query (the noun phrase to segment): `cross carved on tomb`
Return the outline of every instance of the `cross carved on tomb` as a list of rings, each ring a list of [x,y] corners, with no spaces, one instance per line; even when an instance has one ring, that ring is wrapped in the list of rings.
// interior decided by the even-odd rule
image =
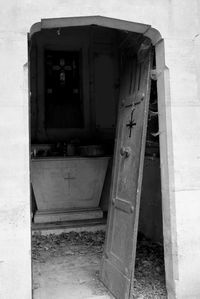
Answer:
[[[67,180],[68,182],[68,192],[70,195],[70,184],[71,180],[74,180],[76,178],[72,176],[71,175],[69,171],[68,173],[64,175],[64,180]]]

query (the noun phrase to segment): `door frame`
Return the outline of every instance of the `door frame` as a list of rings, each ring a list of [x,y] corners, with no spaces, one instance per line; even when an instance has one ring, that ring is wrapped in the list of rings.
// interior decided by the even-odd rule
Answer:
[[[119,30],[125,30],[141,34],[151,40],[152,44],[155,48],[156,56],[156,69],[158,101],[159,125],[160,166],[161,170],[162,211],[163,219],[164,254],[166,281],[166,285],[168,292],[175,290],[175,280],[177,276],[178,263],[177,260],[177,246],[175,241],[176,239],[176,223],[175,214],[171,211],[175,211],[175,204],[173,200],[173,196],[171,194],[173,186],[173,172],[171,171],[173,164],[172,134],[171,121],[167,108],[167,103],[170,97],[169,74],[169,70],[165,64],[165,56],[164,41],[159,31],[150,25],[123,20],[105,17],[96,15],[98,16],[77,17],[53,18],[41,19],[41,21],[32,25],[29,35],[30,38],[35,33],[44,29],[82,26],[96,25]],[[29,129],[29,136],[30,134],[30,127]]]

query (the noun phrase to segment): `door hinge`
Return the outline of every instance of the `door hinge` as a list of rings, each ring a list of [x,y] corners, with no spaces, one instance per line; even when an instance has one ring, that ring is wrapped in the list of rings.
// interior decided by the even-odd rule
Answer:
[[[153,80],[157,80],[161,73],[161,71],[159,71],[156,69],[152,69],[150,75],[151,79]]]
[[[159,131],[155,133],[151,133],[152,136],[155,137],[159,136],[161,133],[161,131]]]

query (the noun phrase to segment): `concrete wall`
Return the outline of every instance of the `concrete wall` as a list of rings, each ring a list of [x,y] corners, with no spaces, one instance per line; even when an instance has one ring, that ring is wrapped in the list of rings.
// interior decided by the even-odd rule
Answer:
[[[29,208],[28,115],[27,70],[27,34],[32,24],[46,18],[93,15],[100,15],[153,25],[161,34],[165,41],[156,45],[157,53],[157,64],[160,69],[160,75],[158,79],[160,123],[161,170],[162,186],[165,248],[167,283],[169,298],[200,298],[200,292],[200,229],[200,157],[199,153],[200,143],[200,38],[200,2],[196,0],[136,0],[132,1],[106,0],[65,1],[49,0],[48,4],[43,0],[32,1],[14,0],[0,3],[0,54],[1,84],[0,111],[0,145],[1,149],[0,166],[1,179],[0,184],[1,195],[0,210],[1,243],[0,250],[0,297],[8,299],[31,299],[30,225]]]

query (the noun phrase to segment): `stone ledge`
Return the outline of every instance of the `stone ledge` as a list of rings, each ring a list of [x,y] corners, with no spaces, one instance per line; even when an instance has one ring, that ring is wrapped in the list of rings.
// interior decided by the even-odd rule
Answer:
[[[70,209],[64,210],[60,210],[48,211],[50,210],[44,211],[36,211],[35,215],[34,216],[34,223],[50,223],[55,222],[70,221],[79,220],[96,219],[103,218],[103,211],[99,208],[91,208],[89,209],[78,209],[68,210]]]
[[[87,231],[92,231],[92,232],[100,230],[106,230],[106,223],[107,221],[105,216],[104,218],[94,219],[85,220],[67,221],[58,222],[46,223],[33,223],[32,226],[32,234],[38,233],[43,235],[54,234],[68,233],[72,231],[78,232]]]

